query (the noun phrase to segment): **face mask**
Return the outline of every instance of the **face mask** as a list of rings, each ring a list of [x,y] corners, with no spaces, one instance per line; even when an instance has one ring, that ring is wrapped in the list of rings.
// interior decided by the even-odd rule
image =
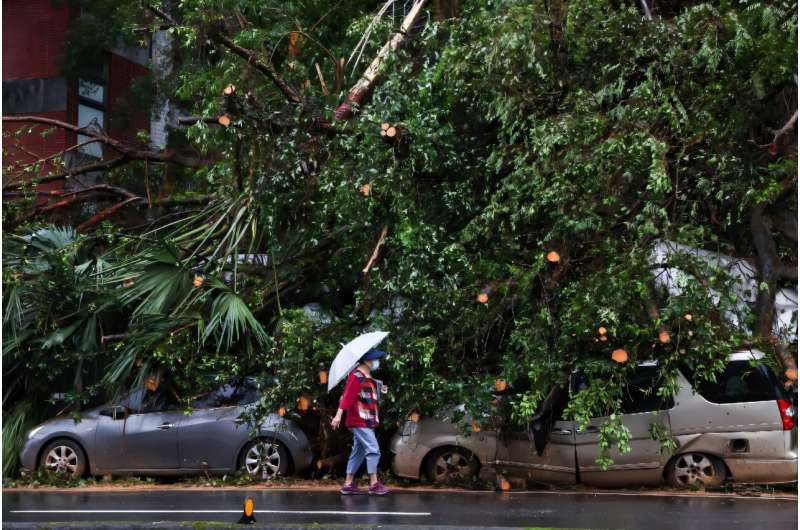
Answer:
[[[380,365],[380,361],[376,359],[377,360],[373,360],[371,364],[371,371],[377,371]]]

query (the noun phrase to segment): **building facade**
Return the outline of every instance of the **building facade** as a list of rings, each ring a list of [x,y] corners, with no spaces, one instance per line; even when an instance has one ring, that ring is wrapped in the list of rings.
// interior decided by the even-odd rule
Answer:
[[[126,141],[135,141],[138,133],[143,132],[150,136],[153,132],[151,125],[156,124],[157,143],[163,145],[163,123],[152,119],[147,110],[123,122],[115,119],[115,112],[121,108],[122,100],[136,78],[147,74],[153,54],[152,46],[131,48],[122,46],[103,52],[101,64],[91,66],[93,74],[84,79],[70,80],[62,74],[66,33],[81,14],[80,4],[63,2],[56,4],[49,0],[5,0],[2,5],[3,29],[3,116],[28,115],[50,118],[84,127],[99,127],[111,137]],[[56,129],[48,134],[24,134],[4,140],[4,180],[31,178],[64,170],[53,161],[43,163],[37,174],[22,175],[5,169],[14,164],[29,164],[71,149],[64,158],[65,165],[73,167],[116,155],[97,141],[73,148],[87,141],[89,137],[61,129]],[[66,185],[64,179],[40,184],[40,191],[60,189]],[[31,125],[15,124],[4,125],[5,133]],[[38,125],[33,130],[41,132],[49,127]],[[88,175],[90,181],[96,181],[102,175]]]

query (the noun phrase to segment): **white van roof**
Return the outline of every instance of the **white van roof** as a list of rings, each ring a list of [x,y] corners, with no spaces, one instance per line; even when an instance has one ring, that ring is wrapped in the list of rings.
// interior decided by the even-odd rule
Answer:
[[[764,358],[765,356],[764,352],[756,349],[752,349],[750,350],[738,350],[731,353],[728,357],[728,361],[745,361],[756,360]],[[648,367],[657,366],[658,362],[655,360],[646,360],[637,362],[637,366]]]
[[[756,359],[761,359],[765,357],[765,355],[762,351],[754,349],[749,350],[744,350],[736,351],[730,354],[728,360],[731,361],[748,361]]]

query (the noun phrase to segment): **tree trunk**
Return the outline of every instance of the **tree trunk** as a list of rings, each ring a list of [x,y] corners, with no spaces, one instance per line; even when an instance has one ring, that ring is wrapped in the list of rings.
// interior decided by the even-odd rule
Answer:
[[[777,338],[773,334],[773,326],[775,315],[774,303],[779,280],[784,270],[777,253],[776,245],[771,232],[772,228],[772,221],[765,211],[768,204],[762,203],[755,206],[751,212],[750,225],[754,244],[757,254],[757,293],[755,307],[755,320],[753,332],[758,337],[777,344]],[[787,369],[797,369],[797,364],[793,357],[782,347],[775,348]]]

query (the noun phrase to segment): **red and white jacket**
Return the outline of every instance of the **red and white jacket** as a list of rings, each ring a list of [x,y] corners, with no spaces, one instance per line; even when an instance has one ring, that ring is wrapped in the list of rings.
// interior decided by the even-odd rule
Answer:
[[[378,397],[377,384],[373,379],[357,368],[349,374],[346,382],[345,389],[338,407],[346,411],[345,427],[361,427],[376,428],[379,424]]]

